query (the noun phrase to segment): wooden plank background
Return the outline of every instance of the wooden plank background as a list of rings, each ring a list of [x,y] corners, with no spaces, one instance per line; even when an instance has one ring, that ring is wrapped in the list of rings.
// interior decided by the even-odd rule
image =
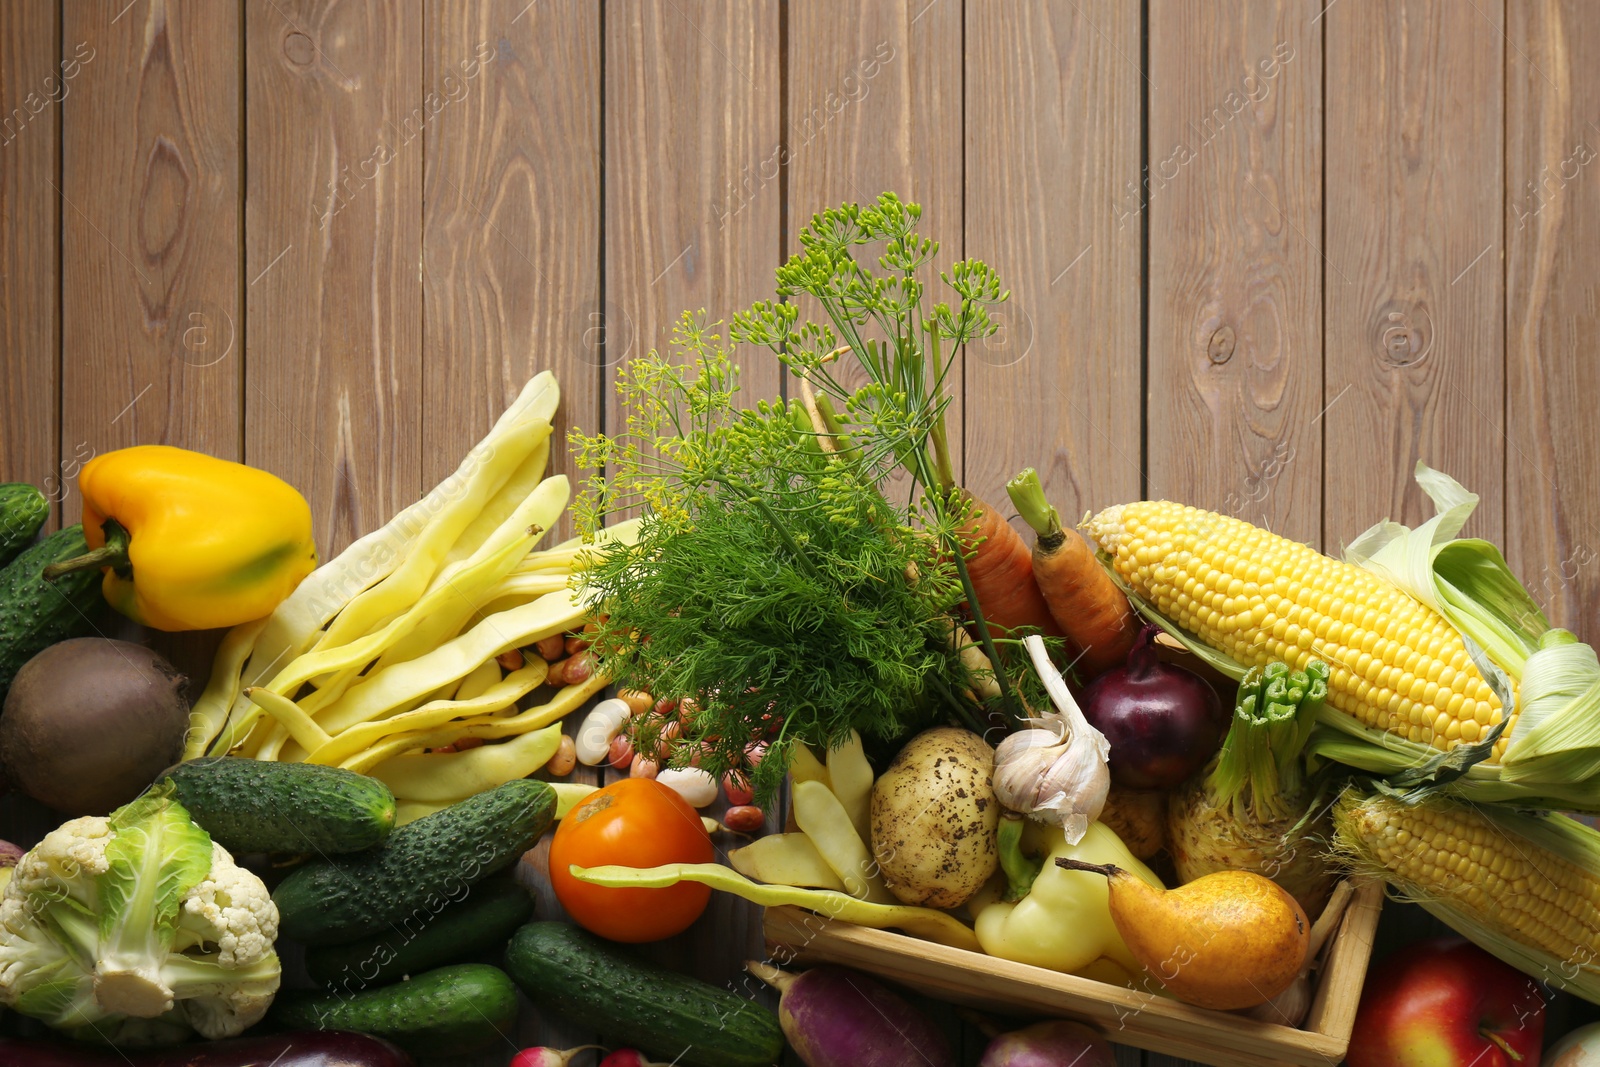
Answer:
[[[615,420],[611,382],[623,361],[663,342],[683,308],[724,316],[772,289],[771,274],[815,209],[891,189],[925,204],[924,224],[945,254],[988,258],[1013,292],[1000,335],[964,354],[954,423],[967,485],[994,501],[1017,468],[1035,464],[1064,515],[1150,494],[1220,508],[1333,552],[1373,520],[1426,517],[1409,472],[1426,459],[1483,496],[1471,531],[1495,539],[1558,624],[1600,634],[1600,432],[1595,287],[1600,281],[1600,71],[1584,58],[1600,44],[1600,22],[1581,0],[1064,0],[1054,3],[983,0],[64,0],[5,0],[0,13],[0,480],[34,481],[60,502],[55,521],[76,521],[73,476],[90,455],[137,442],[168,442],[254,463],[288,478],[310,498],[326,558],[446,474],[531,373],[550,367],[564,387],[560,429]],[[708,979],[737,983],[736,961],[761,949],[753,910],[722,901],[694,933],[659,951]],[[754,396],[784,390],[776,364],[756,356],[745,378]],[[530,1012],[518,1040],[587,1037],[548,1029]],[[204,640],[177,649],[203,675]]]

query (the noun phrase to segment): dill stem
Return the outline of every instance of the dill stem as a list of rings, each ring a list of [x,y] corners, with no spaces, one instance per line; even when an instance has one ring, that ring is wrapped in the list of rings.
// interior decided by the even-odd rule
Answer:
[[[741,496],[763,516],[793,555],[797,564],[808,577],[817,580],[821,578],[811,560],[794,539],[791,532],[772,509],[769,503],[758,494],[732,482],[733,481],[719,478],[718,482]]]
[[[997,652],[972,583],[960,545],[955,537],[951,535],[949,542],[953,553],[958,574],[971,611],[979,641],[991,663],[996,665],[994,676],[1000,689],[1004,710],[1014,729],[1021,728],[1021,718],[1017,710],[1015,697]]]

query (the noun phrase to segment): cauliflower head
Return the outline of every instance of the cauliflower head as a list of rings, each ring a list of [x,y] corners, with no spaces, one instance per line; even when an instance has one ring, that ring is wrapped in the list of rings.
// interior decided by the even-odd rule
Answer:
[[[280,983],[280,966],[274,947],[279,915],[262,880],[236,864],[173,798],[170,787],[157,787],[107,817],[83,817],[64,823],[21,858],[0,899],[0,1002],[76,1037],[126,1044],[151,1044],[184,1039],[194,1032],[211,1039],[235,1036],[264,1016]]]

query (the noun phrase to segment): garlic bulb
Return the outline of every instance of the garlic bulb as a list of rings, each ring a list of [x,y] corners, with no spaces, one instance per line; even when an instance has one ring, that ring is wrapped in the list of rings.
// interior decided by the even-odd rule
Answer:
[[[1042,638],[1031,636],[1024,642],[1057,710],[1028,720],[1030,728],[1012,733],[996,749],[993,788],[997,798],[1007,807],[1063,829],[1068,842],[1076,845],[1104,807],[1111,782],[1106,761],[1110,748],[1107,739],[1087,721],[1047,654]]]

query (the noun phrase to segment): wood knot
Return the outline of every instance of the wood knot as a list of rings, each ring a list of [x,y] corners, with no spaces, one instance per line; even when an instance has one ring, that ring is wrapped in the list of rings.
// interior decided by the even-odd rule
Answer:
[[[1222,325],[1210,337],[1207,348],[1207,354],[1210,361],[1214,364],[1220,365],[1226,363],[1234,353],[1236,346],[1236,335],[1234,329],[1228,325]]]
[[[316,48],[310,36],[302,32],[296,31],[290,33],[284,38],[283,47],[284,54],[292,64],[301,67],[311,66],[316,53]]]

